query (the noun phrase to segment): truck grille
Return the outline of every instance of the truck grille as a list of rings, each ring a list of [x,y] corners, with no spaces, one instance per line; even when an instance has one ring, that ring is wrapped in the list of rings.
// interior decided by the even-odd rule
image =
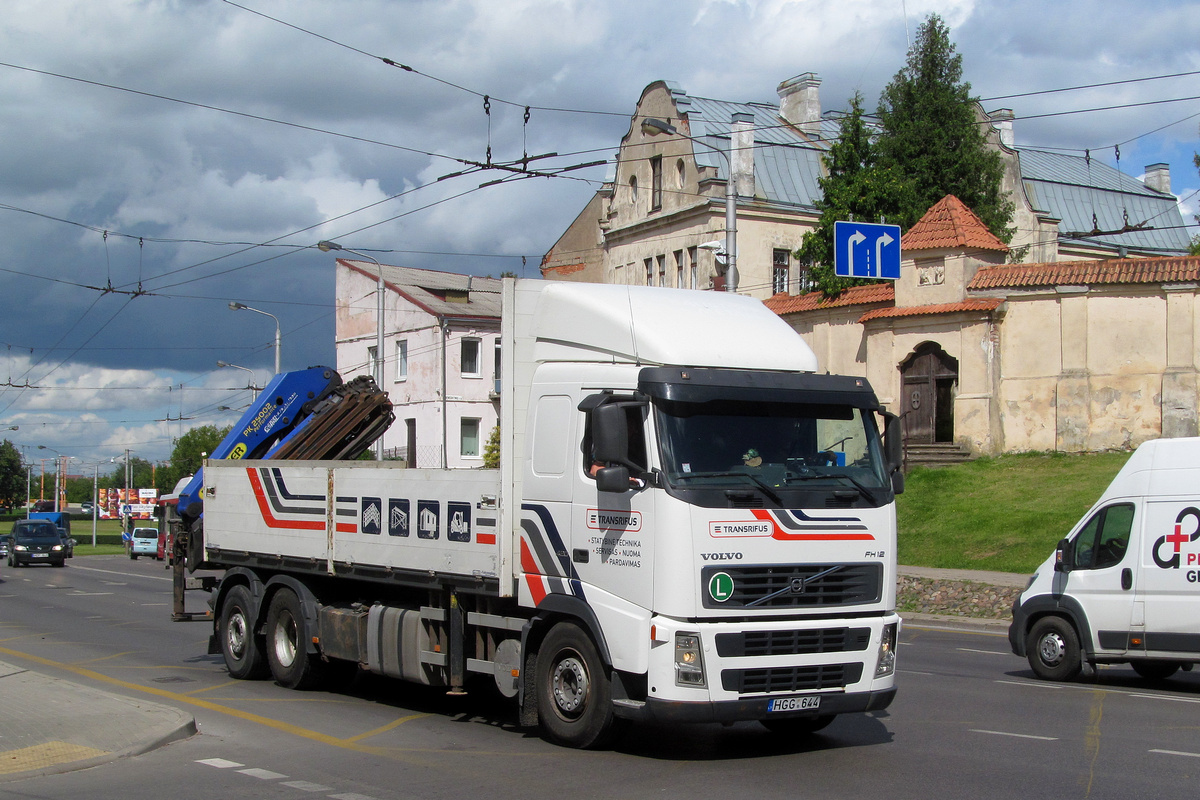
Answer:
[[[732,567],[710,566],[702,568],[703,604],[705,608],[737,608],[752,607],[766,609],[795,608],[818,608],[879,603],[882,596],[883,566],[878,563],[859,564],[811,564]]]
[[[725,690],[745,694],[780,692],[795,692],[842,688],[861,679],[863,665],[851,663],[808,666],[766,668],[738,670],[722,670],[722,685]]]
[[[769,655],[799,655],[861,651],[866,649],[870,640],[870,628],[839,628],[793,630],[761,631],[717,634],[715,638],[718,655],[725,657],[762,656]]]

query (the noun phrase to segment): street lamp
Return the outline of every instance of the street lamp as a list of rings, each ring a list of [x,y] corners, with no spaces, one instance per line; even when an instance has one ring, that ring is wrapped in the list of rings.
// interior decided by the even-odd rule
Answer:
[[[56,454],[55,463],[56,467],[55,482],[55,495],[54,508],[55,512],[60,511],[60,475],[62,471],[62,460],[64,456],[56,450],[43,445],[38,445],[36,449],[44,450],[48,450]],[[69,455],[64,458],[72,458]]]
[[[267,312],[251,307],[239,302],[231,301],[229,305],[230,310],[247,310],[271,317],[275,322],[276,327],[275,336],[275,361],[274,370],[276,375],[280,374],[281,368],[280,364],[281,352],[281,337],[279,321],[276,316]]]
[[[377,322],[376,357],[373,371],[377,386],[382,390],[384,383],[383,369],[384,349],[384,280],[381,263],[374,258],[366,254],[342,246],[334,241],[322,240],[317,243],[317,248],[323,252],[338,251],[348,252],[366,259],[372,262],[376,265],[378,273],[377,290]],[[376,442],[376,454],[379,461],[383,461],[383,439],[382,434]]]
[[[726,200],[726,239],[727,269],[726,292],[736,292],[738,277],[736,263],[737,256],[736,185],[733,172],[732,154],[733,146],[733,133],[731,128],[729,153],[699,138],[680,133],[676,127],[663,120],[652,118],[644,118],[641,123],[641,131],[646,135],[652,136],[662,133],[678,136],[709,148],[723,157],[727,163]],[[753,121],[752,116],[743,112],[732,114],[731,124]]]
[[[252,376],[247,387],[252,391],[252,398],[256,399],[257,397],[258,388],[254,384],[254,376],[255,374],[253,370],[242,366],[218,360],[216,363],[218,368],[232,368],[248,372]]]

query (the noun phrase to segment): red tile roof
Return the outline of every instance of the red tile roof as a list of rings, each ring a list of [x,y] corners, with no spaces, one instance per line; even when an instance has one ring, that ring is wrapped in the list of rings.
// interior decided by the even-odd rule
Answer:
[[[820,291],[795,296],[784,293],[776,294],[764,302],[766,306],[779,315],[823,309],[874,303],[894,303],[894,285],[889,282],[850,287],[834,298],[828,298]]]
[[[1046,287],[1065,285],[1192,282],[1200,281],[1200,257],[1175,257],[1077,261],[985,267],[978,270],[968,286],[970,290],[1005,288]]]
[[[888,307],[871,310],[863,314],[859,319],[860,323],[875,319],[944,314],[964,312],[989,312],[994,310],[1004,302],[1004,298],[984,298],[980,299],[970,299],[952,303],[906,307]]]
[[[902,252],[948,248],[969,248],[1008,252],[1008,246],[990,232],[978,217],[961,201],[953,195],[948,195],[928,210],[922,218],[907,232],[902,235]]]

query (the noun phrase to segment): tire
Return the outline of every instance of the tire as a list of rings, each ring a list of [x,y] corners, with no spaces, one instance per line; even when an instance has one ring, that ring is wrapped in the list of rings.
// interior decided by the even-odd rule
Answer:
[[[137,560],[139,556],[135,553],[131,552],[130,555],[130,559],[133,560]]]
[[[772,719],[770,718],[761,720],[761,724],[773,733],[792,736],[800,736],[813,734],[823,729],[833,722],[836,716],[832,714],[812,717],[799,717]]]
[[[269,605],[266,623],[265,648],[270,671],[276,683],[284,687],[301,690],[311,688],[319,682],[322,663],[317,657],[310,657],[305,648],[310,636],[299,599],[294,591],[284,588],[276,592]]]
[[[1033,625],[1026,642],[1028,661],[1035,674],[1042,679],[1054,681],[1065,681],[1074,679],[1082,670],[1081,650],[1078,636],[1072,625],[1065,619],[1055,616],[1048,616],[1039,620]]]
[[[224,597],[218,618],[217,633],[226,667],[232,678],[243,680],[255,680],[264,678],[270,673],[262,636],[254,631],[254,605],[250,591],[244,586],[236,586]]]
[[[1176,673],[1182,666],[1179,662],[1150,660],[1134,660],[1129,663],[1136,673],[1144,679],[1155,682],[1166,680]]]
[[[565,622],[556,624],[548,633],[538,652],[535,675],[539,718],[543,732],[547,739],[555,743],[577,748],[598,748],[607,744],[615,734],[611,687],[607,669],[590,637],[577,625]]]

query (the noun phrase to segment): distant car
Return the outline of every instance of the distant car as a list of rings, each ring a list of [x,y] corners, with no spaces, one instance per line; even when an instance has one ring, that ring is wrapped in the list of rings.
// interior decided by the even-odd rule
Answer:
[[[0,559],[7,558],[9,551],[8,536],[0,536]]]
[[[130,558],[136,560],[139,555],[147,555],[154,558],[158,558],[158,529],[149,527],[138,527],[133,530],[130,547]]]
[[[94,503],[91,501],[84,501],[81,505],[81,510],[83,514],[89,517],[93,515],[94,511]]]
[[[61,541],[63,545],[66,558],[73,558],[74,552],[73,552],[76,540],[70,536],[69,532],[61,528],[56,527]]]
[[[18,520],[14,525],[8,537],[8,566],[15,567],[32,564],[49,563],[56,567],[65,566],[66,550],[58,529],[52,522],[41,520]]]

